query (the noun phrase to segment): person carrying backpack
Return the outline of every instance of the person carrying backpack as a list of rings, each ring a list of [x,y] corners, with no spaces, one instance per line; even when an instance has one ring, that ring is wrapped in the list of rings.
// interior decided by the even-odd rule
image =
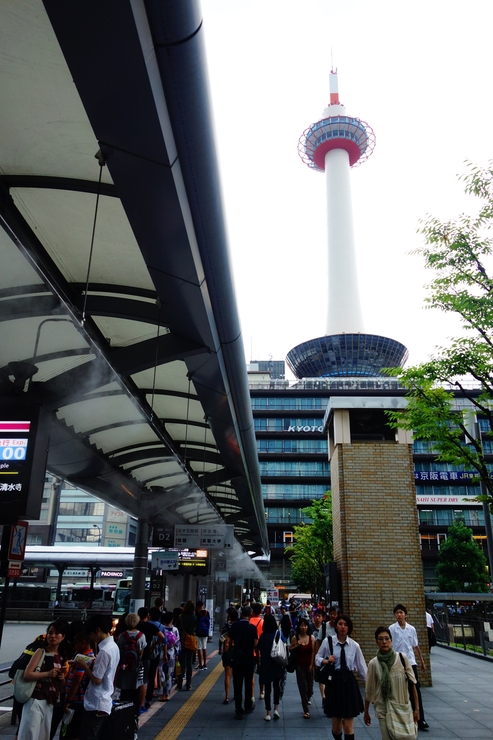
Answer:
[[[198,670],[207,670],[207,643],[209,635],[210,625],[210,613],[205,609],[202,601],[197,601],[196,606],[197,625],[196,630],[198,663],[199,661]]]
[[[140,619],[137,613],[129,613],[125,619],[127,630],[121,633],[117,643],[120,653],[120,659],[116,679],[116,686],[121,689],[120,699],[134,702],[136,717],[136,726],[138,726],[138,720],[140,709],[140,688],[144,683],[144,674],[142,662],[142,656],[147,643],[143,632],[137,629]]]

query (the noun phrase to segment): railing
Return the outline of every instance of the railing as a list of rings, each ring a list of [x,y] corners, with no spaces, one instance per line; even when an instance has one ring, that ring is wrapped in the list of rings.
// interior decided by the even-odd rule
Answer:
[[[433,614],[435,629],[435,635],[437,643],[463,650],[469,653],[481,654],[486,657],[493,659],[493,634],[492,623],[487,619],[482,619],[466,616],[462,614],[449,614],[448,608],[441,615]]]
[[[10,606],[6,607],[6,621],[15,622],[39,622],[47,625],[55,619],[59,618],[64,619],[69,622],[80,619],[86,619],[91,616],[102,613],[111,616],[111,610],[53,607],[40,609],[28,608],[20,606],[16,607]]]
[[[7,693],[7,695],[3,695],[3,687],[12,686],[12,680],[8,675],[8,671],[10,670],[10,666],[6,667],[7,668],[0,669],[0,674],[4,674],[7,676],[6,680],[0,680],[0,705],[8,701],[14,701],[13,693]],[[0,706],[0,712],[4,712],[11,711],[11,725],[16,725],[16,717],[12,706],[6,707]]]

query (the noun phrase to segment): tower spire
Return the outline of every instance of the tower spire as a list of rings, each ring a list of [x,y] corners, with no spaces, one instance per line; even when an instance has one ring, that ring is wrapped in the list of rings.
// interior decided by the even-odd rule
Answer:
[[[338,79],[337,69],[335,69],[332,67],[329,78],[330,100],[330,105],[335,105],[339,104]]]

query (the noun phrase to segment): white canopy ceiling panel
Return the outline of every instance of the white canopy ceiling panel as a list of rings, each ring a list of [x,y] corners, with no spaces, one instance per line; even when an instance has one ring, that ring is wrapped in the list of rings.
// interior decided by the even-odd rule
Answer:
[[[103,431],[95,433],[90,433],[89,438],[92,444],[94,444],[106,454],[113,454],[117,450],[126,449],[130,447],[139,447],[146,444],[161,444],[157,437],[143,420],[136,422],[122,423],[122,426],[107,428]]]
[[[44,246],[67,280],[78,283],[85,283],[91,256],[89,283],[107,283],[113,285],[130,285],[134,288],[155,290],[146,265],[138,247],[121,204],[117,198],[101,197],[99,201],[93,250],[91,255],[91,242],[95,211],[96,195],[90,193],[70,192],[58,190],[24,188],[11,191],[18,209],[37,234]],[[97,179],[99,167],[93,156],[94,168],[91,179]]]
[[[0,270],[0,290],[9,289],[20,286],[32,286],[39,285],[41,291],[45,293],[46,289],[45,284],[30,264],[22,255],[12,241],[3,230],[0,230],[0,257],[2,261],[2,270]]]
[[[106,396],[83,399],[79,402],[64,406],[59,413],[62,418],[79,433],[86,434],[93,429],[103,426],[111,419],[111,423],[135,421],[142,421],[142,417],[138,410],[129,398],[121,394],[116,396]]]
[[[1,13],[0,76],[0,99],[4,102],[0,108],[0,171],[12,174],[29,174],[94,179],[94,155],[97,149],[97,141],[43,5],[39,0],[3,0]],[[104,174],[105,182],[112,182],[107,167]]]

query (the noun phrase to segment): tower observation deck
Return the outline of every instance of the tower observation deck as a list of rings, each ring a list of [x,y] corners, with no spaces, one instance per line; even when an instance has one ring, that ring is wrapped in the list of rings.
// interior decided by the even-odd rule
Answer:
[[[392,339],[371,334],[365,334],[358,285],[350,183],[350,168],[361,164],[372,154],[375,144],[375,135],[370,126],[360,119],[347,116],[345,107],[339,102],[337,71],[330,73],[330,102],[324,111],[322,119],[313,124],[303,132],[298,145],[299,157],[312,169],[325,173],[327,206],[329,275],[326,335],[303,343],[293,348],[287,355],[287,362],[296,377],[361,376],[381,375],[383,368],[400,366],[406,362],[408,352],[404,345]]]

